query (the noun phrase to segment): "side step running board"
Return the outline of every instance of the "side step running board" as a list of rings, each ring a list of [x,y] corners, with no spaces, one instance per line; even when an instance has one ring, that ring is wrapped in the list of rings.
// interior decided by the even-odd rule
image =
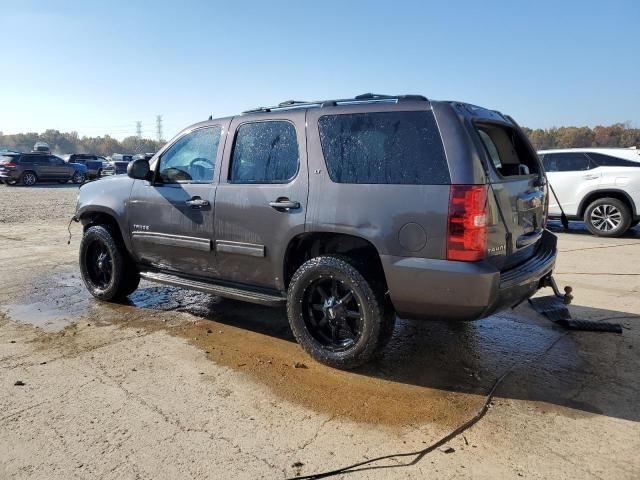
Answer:
[[[201,291],[206,293],[232,299],[254,303],[269,306],[283,306],[286,302],[286,298],[282,296],[248,290],[230,286],[221,285],[184,278],[174,275],[164,273],[144,271],[140,273],[141,277],[154,282],[190,289]]]

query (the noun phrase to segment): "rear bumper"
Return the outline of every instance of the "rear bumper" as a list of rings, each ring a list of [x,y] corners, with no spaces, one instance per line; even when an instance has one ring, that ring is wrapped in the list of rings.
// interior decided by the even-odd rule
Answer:
[[[7,170],[5,171],[1,171],[0,174],[0,180],[4,181],[5,180],[18,180],[20,176],[20,173],[16,171],[12,170]]]
[[[440,318],[460,320],[471,320],[481,318],[501,310],[512,307],[533,295],[539,288],[540,280],[552,272],[557,254],[557,239],[552,233],[545,231],[534,256],[516,267],[501,272],[488,262],[462,262],[409,257],[381,256],[391,299],[399,316],[406,318]]]

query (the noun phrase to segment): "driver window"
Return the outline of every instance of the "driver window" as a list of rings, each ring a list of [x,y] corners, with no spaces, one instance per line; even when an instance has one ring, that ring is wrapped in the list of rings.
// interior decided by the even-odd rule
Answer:
[[[182,137],[163,154],[160,160],[159,175],[162,183],[207,183],[213,181],[215,163],[221,134],[221,127],[215,126],[196,130]]]

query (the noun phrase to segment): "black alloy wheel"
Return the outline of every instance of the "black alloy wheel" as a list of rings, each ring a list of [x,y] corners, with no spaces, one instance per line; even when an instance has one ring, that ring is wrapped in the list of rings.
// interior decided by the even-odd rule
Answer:
[[[305,291],[303,303],[306,307],[303,312],[305,324],[309,332],[318,343],[328,350],[335,352],[347,350],[357,343],[362,333],[364,323],[362,310],[352,289],[340,280],[327,276],[322,276],[310,284]]]

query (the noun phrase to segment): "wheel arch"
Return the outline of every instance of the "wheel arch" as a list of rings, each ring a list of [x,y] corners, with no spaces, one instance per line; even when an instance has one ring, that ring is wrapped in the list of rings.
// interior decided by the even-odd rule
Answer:
[[[285,289],[287,289],[291,279],[298,268],[309,259],[328,254],[338,254],[362,261],[363,275],[374,275],[378,281],[382,283],[386,290],[386,279],[378,250],[370,241],[362,237],[350,234],[331,232],[314,232],[299,234],[290,240],[285,251],[283,262],[283,276]]]
[[[582,199],[578,209],[578,217],[583,218],[588,206],[593,202],[601,198],[615,198],[625,203],[630,209],[633,218],[637,218],[638,213],[634,201],[628,193],[619,189],[602,189],[590,193]]]
[[[112,227],[114,233],[119,236],[119,240],[124,244],[130,253],[130,246],[131,248],[129,235],[125,234],[126,232],[118,220],[118,217],[114,211],[106,207],[105,207],[82,211],[77,217],[83,226],[83,232],[92,226],[99,225],[108,225]]]

